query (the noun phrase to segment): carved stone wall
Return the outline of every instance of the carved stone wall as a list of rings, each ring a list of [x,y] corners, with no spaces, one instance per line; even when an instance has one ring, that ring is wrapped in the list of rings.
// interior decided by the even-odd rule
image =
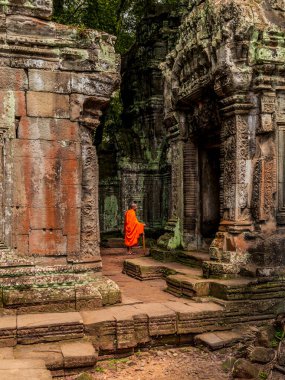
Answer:
[[[1,183],[0,212],[1,265],[9,260],[15,268],[23,258],[30,269],[19,281],[15,269],[15,284],[1,281],[7,305],[14,307],[22,303],[54,303],[61,307],[79,308],[84,304],[82,297],[94,308],[96,286],[91,284],[85,294],[78,284],[88,284],[94,273],[101,271],[101,260],[99,250],[98,169],[96,148],[92,144],[93,133],[99,124],[99,118],[108,104],[112,93],[119,83],[119,61],[114,51],[114,38],[104,33],[88,30],[83,33],[76,29],[44,20],[51,16],[53,2],[49,0],[19,1],[0,1],[1,34],[0,39],[0,97],[1,101],[0,138],[0,179]],[[31,295],[23,294],[16,289],[22,282],[30,285],[26,289]],[[30,271],[36,276],[32,285],[29,279]],[[49,267],[42,278],[42,265]]]
[[[285,61],[284,48],[285,25],[284,20],[284,1],[280,1],[192,0],[189,4],[180,29],[180,37],[175,49],[168,56],[164,65],[165,85],[165,120],[168,131],[185,144],[184,163],[170,154],[172,167],[184,172],[184,204],[177,200],[177,205],[181,205],[178,214],[183,216],[185,222],[180,224],[184,242],[192,236],[203,243],[203,234],[199,232],[203,222],[204,202],[200,176],[198,182],[199,186],[197,208],[192,209],[192,222],[189,218],[188,212],[192,198],[190,193],[197,190],[194,177],[192,190],[189,190],[189,183],[185,182],[185,174],[199,172],[203,166],[202,155],[213,147],[213,138],[219,151],[218,159],[220,167],[219,183],[220,223],[216,237],[210,247],[210,252],[213,262],[207,264],[207,272],[210,267],[216,273],[225,271],[236,274],[249,262],[257,262],[261,265],[279,265],[284,262],[283,248],[285,239],[283,230],[284,220],[284,86],[285,77],[284,66]],[[192,160],[197,149],[199,160]],[[176,192],[175,182],[172,181],[172,193]],[[172,207],[172,216],[176,217],[177,211]],[[192,143],[192,157],[189,148]]]
[[[118,229],[121,229],[123,220],[122,216],[133,200],[137,201],[139,206],[138,213],[139,218],[145,222],[149,228],[160,229],[164,226],[168,218],[168,201],[170,170],[165,156],[166,148],[166,135],[163,123],[163,78],[160,66],[171,49],[174,48],[177,37],[177,32],[181,17],[173,6],[158,6],[154,9],[151,9],[149,13],[142,21],[138,28],[136,42],[130,51],[124,59],[122,75],[123,125],[122,129],[116,132],[115,141],[116,149],[112,157],[118,168],[115,182],[105,177],[100,183],[101,193],[100,205],[101,219],[101,226],[104,226],[103,214],[112,212],[114,218],[117,212],[109,207],[111,193],[114,207],[116,203],[121,216],[117,218],[118,224]],[[105,166],[106,154],[100,158],[100,164]]]

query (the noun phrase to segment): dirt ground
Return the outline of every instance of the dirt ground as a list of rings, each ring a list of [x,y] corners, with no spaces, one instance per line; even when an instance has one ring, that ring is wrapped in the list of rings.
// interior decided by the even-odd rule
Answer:
[[[130,357],[121,359],[112,359],[99,362],[96,368],[96,372],[92,374],[93,379],[100,380],[193,380],[225,380],[229,379],[229,375],[223,363],[227,354],[226,352],[220,352],[217,354],[193,347],[181,347],[183,348],[161,349],[157,349],[146,352],[139,352]]]

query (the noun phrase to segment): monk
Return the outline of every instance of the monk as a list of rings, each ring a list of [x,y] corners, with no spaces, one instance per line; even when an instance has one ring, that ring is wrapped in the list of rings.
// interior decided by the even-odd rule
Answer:
[[[141,223],[138,221],[136,215],[137,205],[134,201],[130,207],[130,208],[125,214],[124,226],[125,242],[125,246],[126,244],[128,254],[132,254],[132,247],[136,246],[138,243],[139,236],[144,233],[144,230],[145,224]]]

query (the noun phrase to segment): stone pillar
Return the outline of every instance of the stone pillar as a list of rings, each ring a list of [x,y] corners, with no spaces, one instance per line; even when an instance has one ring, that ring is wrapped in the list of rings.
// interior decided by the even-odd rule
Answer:
[[[205,264],[204,269],[206,273],[209,269],[209,265],[213,274],[223,273],[233,275],[239,272],[240,266],[245,264],[249,261],[248,246],[244,238],[244,233],[253,231],[254,229],[250,203],[251,179],[253,167],[253,163],[250,154],[250,129],[251,117],[250,113],[253,108],[253,105],[247,96],[242,94],[235,94],[222,100],[220,113],[222,118],[221,140],[222,144],[221,161],[221,197],[220,195],[222,216],[220,224],[219,231],[216,236],[210,247],[210,257],[213,262]]]
[[[5,308],[39,311],[46,310],[71,310],[96,307],[120,301],[120,293],[117,285],[102,276],[99,246],[98,173],[97,153],[92,141],[94,131],[99,124],[99,119],[119,81],[119,61],[114,51],[114,38],[104,33],[89,30],[82,34],[79,30],[47,21],[52,11],[52,0],[16,1],[0,1],[1,34],[0,65],[0,96],[1,100],[0,141],[0,179],[2,188],[0,202],[0,268],[7,268],[0,273],[1,301]]]

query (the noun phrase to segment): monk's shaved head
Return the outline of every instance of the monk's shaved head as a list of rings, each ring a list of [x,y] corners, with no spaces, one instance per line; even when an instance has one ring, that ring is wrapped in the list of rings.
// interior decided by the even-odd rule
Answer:
[[[131,209],[137,209],[137,203],[133,202],[132,202],[130,206]]]

